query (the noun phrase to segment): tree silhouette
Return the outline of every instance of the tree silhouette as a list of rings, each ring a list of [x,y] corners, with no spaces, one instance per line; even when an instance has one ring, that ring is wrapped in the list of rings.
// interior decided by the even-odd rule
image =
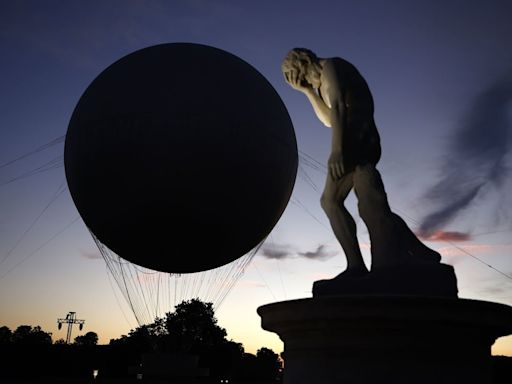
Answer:
[[[218,346],[226,342],[226,330],[217,325],[217,320],[215,317],[212,303],[205,303],[196,298],[192,300],[183,302],[176,306],[175,312],[167,313],[164,321],[166,330],[168,343],[175,351],[186,352],[201,352],[213,347]]]
[[[52,341],[51,334],[42,330],[40,326],[19,325],[13,332],[8,328],[4,326],[0,328],[0,358],[0,370],[2,373],[1,383],[5,377],[15,377],[27,379],[36,377],[46,371],[48,367],[46,360],[50,355],[52,351]]]
[[[4,326],[3,326],[1,327],[0,328],[0,346],[7,346],[11,344],[12,342],[12,332],[8,327]]]
[[[197,299],[181,302],[177,305],[174,312],[167,313],[164,318],[157,318],[154,323],[140,326],[119,338],[110,341],[110,345],[113,349],[115,355],[124,354],[124,362],[129,361],[131,365],[139,364],[141,355],[150,352],[184,355],[194,355],[199,357],[199,366],[209,369],[210,379],[255,380],[263,380],[267,382],[275,382],[280,375],[281,361],[278,355],[268,348],[261,348],[256,355],[245,353],[243,344],[228,340],[226,330],[218,325],[212,303],[207,303]]]
[[[85,334],[86,335],[78,336],[75,339],[75,344],[79,346],[88,347],[96,345],[98,341],[98,335],[94,332],[90,331]]]
[[[12,340],[13,344],[18,345],[28,346],[45,345],[51,345],[52,343],[51,333],[46,332],[42,330],[40,326],[33,327],[26,325],[21,325],[13,332],[12,336]]]
[[[260,377],[264,379],[275,379],[280,374],[282,366],[281,361],[278,354],[277,354],[270,349],[263,347],[257,351],[256,357],[261,376]]]

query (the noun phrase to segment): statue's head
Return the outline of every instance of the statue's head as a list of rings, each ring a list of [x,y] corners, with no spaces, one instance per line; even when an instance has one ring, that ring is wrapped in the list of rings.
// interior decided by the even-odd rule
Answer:
[[[320,74],[321,68],[319,59],[314,52],[305,48],[295,48],[288,52],[288,53],[284,59],[281,66],[282,71],[285,76],[289,73],[294,72],[298,74],[301,81],[305,81],[314,88],[318,88],[320,85]]]

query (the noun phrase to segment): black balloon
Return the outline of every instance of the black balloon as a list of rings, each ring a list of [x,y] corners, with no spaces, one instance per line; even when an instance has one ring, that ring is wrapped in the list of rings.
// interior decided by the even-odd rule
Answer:
[[[286,207],[294,185],[298,161],[295,135],[291,121],[283,102],[268,81],[248,63],[223,50],[198,44],[176,43],[152,46],[127,55],[104,70],[90,85],[79,100],[69,123],[65,146],[65,169],[70,192],[77,208],[85,223],[98,239],[124,259],[148,268],[175,273],[197,272],[220,266],[239,258],[260,243],[272,230]]]

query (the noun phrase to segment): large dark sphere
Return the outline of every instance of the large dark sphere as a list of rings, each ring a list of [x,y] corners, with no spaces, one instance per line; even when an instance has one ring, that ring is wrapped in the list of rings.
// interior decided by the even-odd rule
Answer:
[[[65,146],[65,169],[70,192],[78,210],[85,223],[98,239],[124,259],[148,268],[175,273],[199,272],[226,264],[249,252],[269,234],[286,207],[294,185],[298,161],[295,135],[291,121],[283,102],[268,81],[250,65],[236,56],[219,49],[198,44],[177,43],[152,46],[127,55],[104,70],[90,85],[79,100],[69,123]]]

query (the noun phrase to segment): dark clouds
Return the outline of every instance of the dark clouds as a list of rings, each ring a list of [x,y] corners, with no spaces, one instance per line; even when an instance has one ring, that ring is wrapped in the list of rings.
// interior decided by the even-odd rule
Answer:
[[[285,259],[291,257],[295,255],[295,251],[291,246],[287,245],[272,243],[264,243],[260,249],[259,254],[269,259]]]
[[[270,259],[276,259],[281,260],[289,258],[305,258],[313,260],[325,261],[337,255],[339,253],[335,249],[331,249],[328,245],[322,244],[313,250],[307,251],[300,251],[290,245],[271,243],[265,243],[261,248],[259,254],[264,257]]]
[[[498,199],[507,203],[511,203],[504,185],[506,181],[510,179],[510,170],[507,165],[507,156],[510,151],[511,142],[510,137],[512,130],[511,114],[512,100],[512,76],[496,82],[485,90],[475,99],[460,126],[455,132],[449,143],[447,154],[440,170],[441,176],[438,182],[426,193],[426,197],[433,205],[433,209],[423,220],[420,227],[420,232],[428,237],[435,231],[443,227],[452,221],[464,210],[475,202],[477,198],[484,198],[492,191],[499,193]]]
[[[325,245],[319,245],[316,250],[307,252],[299,252],[298,255],[309,259],[322,260],[326,260],[331,258],[337,254],[337,252],[331,249],[330,249]]]

